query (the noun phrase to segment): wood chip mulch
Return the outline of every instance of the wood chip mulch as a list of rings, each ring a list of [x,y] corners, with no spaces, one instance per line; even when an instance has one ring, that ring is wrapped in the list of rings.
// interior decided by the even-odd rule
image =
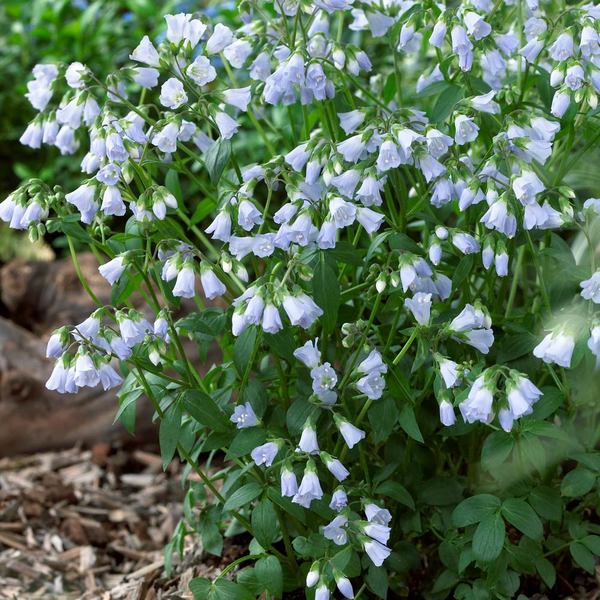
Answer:
[[[191,599],[188,583],[195,576],[215,577],[221,568],[219,559],[203,556],[197,539],[189,538],[183,562],[176,561],[172,575],[165,577],[163,547],[169,540],[180,517],[183,492],[180,465],[173,464],[163,473],[160,457],[153,452],[140,449],[130,451],[101,443],[90,450],[74,449],[0,460],[0,599],[130,600]],[[224,550],[224,564],[245,550],[230,540]]]

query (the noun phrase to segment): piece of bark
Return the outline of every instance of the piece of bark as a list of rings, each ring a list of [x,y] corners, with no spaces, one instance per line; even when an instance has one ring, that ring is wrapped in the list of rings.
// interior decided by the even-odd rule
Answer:
[[[83,388],[76,394],[58,394],[45,389],[45,383],[53,367],[53,363],[45,358],[45,341],[4,318],[0,317],[0,424],[0,456],[21,454],[68,447],[80,442],[88,444],[125,439],[129,436],[119,424],[113,425],[116,408],[115,391],[103,392],[101,388]],[[152,408],[146,400],[140,399],[138,406],[139,437],[147,440],[154,428],[151,423]]]
[[[17,259],[8,263],[0,269],[0,287],[1,299],[8,312],[7,316],[15,323],[40,336],[48,334],[60,325],[81,323],[96,307],[83,289],[70,258],[48,262]],[[79,267],[90,287],[102,303],[108,303],[111,288],[97,270],[98,263],[92,253],[83,253],[78,256]]]

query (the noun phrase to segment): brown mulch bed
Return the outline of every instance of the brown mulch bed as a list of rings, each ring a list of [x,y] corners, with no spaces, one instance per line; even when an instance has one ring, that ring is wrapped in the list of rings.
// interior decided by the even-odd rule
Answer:
[[[181,484],[181,465],[173,464],[163,473],[160,457],[152,451],[137,449],[128,450],[100,443],[88,451],[75,448],[66,451],[37,454],[25,457],[0,459],[0,599],[120,600],[191,599],[187,583],[195,576],[215,577],[221,568],[219,559],[203,556],[197,539],[189,538],[184,560],[176,563],[172,575],[165,577],[163,547],[169,540],[180,517],[183,491]],[[244,550],[231,541],[224,551],[226,561]]]
[[[0,600],[187,600],[192,598],[188,582],[197,575],[214,579],[225,565],[247,552],[247,539],[226,538],[222,558],[204,554],[197,536],[187,537],[183,561],[174,559],[173,573],[165,575],[163,550],[180,518],[183,489],[181,482],[183,467],[174,460],[165,473],[155,448],[125,448],[120,445],[98,444],[89,450],[76,447],[69,450],[0,459]],[[599,598],[600,564],[595,578],[557,564],[558,583],[549,595],[535,593],[535,587],[523,582],[534,600],[595,600]],[[303,597],[303,593],[284,596],[289,599]]]

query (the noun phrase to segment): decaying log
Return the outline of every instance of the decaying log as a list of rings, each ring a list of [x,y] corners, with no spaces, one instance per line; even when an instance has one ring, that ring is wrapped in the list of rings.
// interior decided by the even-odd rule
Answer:
[[[71,262],[67,259],[50,262],[30,262],[15,260],[0,269],[1,299],[9,318],[0,317],[0,455],[13,455],[69,447],[78,442],[90,444],[100,441],[113,441],[126,438],[129,434],[119,425],[112,425],[117,406],[114,391],[104,392],[101,388],[83,389],[77,394],[58,394],[47,390],[44,385],[53,367],[53,362],[45,358],[45,347],[49,336],[55,328],[65,324],[78,324],[96,308],[82,288]],[[110,287],[98,273],[95,258],[90,254],[82,254],[79,258],[80,266],[94,292],[103,302],[108,301]],[[138,404],[138,436],[146,439],[152,430],[151,421],[152,409],[146,400],[141,399]]]
[[[101,441],[116,441],[130,437],[120,425],[112,425],[117,408],[115,391],[103,392],[101,388],[83,388],[77,395],[52,393],[44,385],[53,367],[53,361],[45,358],[46,343],[53,330],[63,325],[75,325],[85,320],[96,307],[83,289],[70,258],[51,262],[15,260],[0,269],[0,307],[6,315],[0,317],[0,456],[67,448],[78,442],[88,445]],[[109,303],[110,287],[98,273],[96,259],[91,253],[78,255],[79,266],[91,289],[102,303]],[[143,398],[138,401],[136,440],[155,439],[155,429],[151,423],[152,409],[148,401]],[[196,365],[202,374],[218,359],[219,352],[216,346],[208,353],[206,365]],[[192,341],[184,340],[184,346],[191,356],[197,356]],[[131,297],[134,304],[143,311],[143,298]],[[195,308],[194,303],[183,304],[182,314]]]
[[[47,337],[53,329],[65,324],[76,324],[82,321],[94,310],[95,306],[83,289],[70,258],[53,261],[27,261],[19,259],[10,262],[0,269],[0,296],[11,321],[41,337]],[[110,294],[110,286],[99,274],[95,257],[90,252],[78,255],[79,266],[91,288],[101,302],[108,302]]]
[[[8,320],[0,316],[0,456],[21,454],[71,446],[78,442],[89,444],[101,441],[112,441],[123,438],[128,435],[120,425],[112,425],[117,406],[114,391],[103,392],[101,388],[84,388],[77,394],[58,394],[47,390],[44,384],[52,369],[52,362],[45,359],[45,341]],[[144,437],[148,436],[152,411],[148,403],[144,400],[139,402],[138,434]]]

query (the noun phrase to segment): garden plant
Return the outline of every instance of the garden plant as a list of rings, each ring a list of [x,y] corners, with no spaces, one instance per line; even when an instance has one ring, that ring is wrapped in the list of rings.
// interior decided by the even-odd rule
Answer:
[[[227,537],[246,539],[247,552],[228,563],[214,581],[198,576],[189,587],[198,600],[281,598],[305,588],[307,599],[408,597],[480,599],[567,593],[573,577],[594,572],[600,541],[598,517],[600,349],[599,179],[600,6],[557,0],[464,0],[460,3],[339,0],[242,0],[232,8],[167,15],[163,35],[138,39],[125,65],[104,77],[79,61],[37,64],[26,95],[36,113],[20,140],[29,147],[52,145],[81,165],[80,183],[68,190],[40,176],[29,180],[0,203],[0,219],[36,240],[50,233],[64,235],[76,268],[79,249],[94,251],[113,295],[81,324],[66,324],[50,337],[47,355],[56,362],[46,387],[64,394],[97,385],[118,390],[118,419],[133,431],[138,402],[154,404],[164,468],[176,457],[186,463],[183,517],[166,552],[168,570],[189,536],[198,536],[206,553],[221,555]],[[216,348],[220,359],[203,366],[209,349]],[[95,298],[80,270],[82,287]]]

